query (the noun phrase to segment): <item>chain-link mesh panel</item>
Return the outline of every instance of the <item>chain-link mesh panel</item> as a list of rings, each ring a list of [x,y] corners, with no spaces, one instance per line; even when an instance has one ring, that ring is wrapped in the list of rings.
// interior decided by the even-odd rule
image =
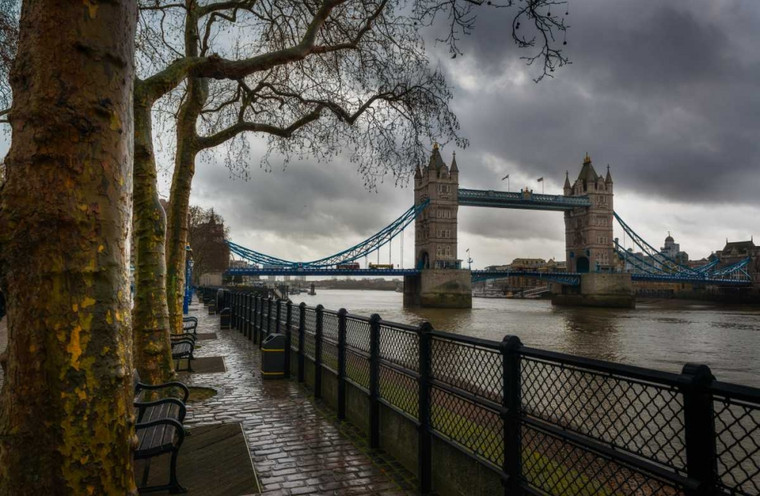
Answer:
[[[316,324],[317,320],[316,309],[307,307],[305,310],[305,314],[304,327],[306,331],[312,334],[316,334]]]
[[[283,333],[285,332],[287,324],[287,301],[280,301],[280,332]]]
[[[338,339],[338,327],[339,321],[337,313],[328,311],[323,311],[323,336],[337,343]]]
[[[431,387],[431,425],[433,429],[472,452],[493,463],[500,466],[503,462],[504,445],[503,428],[503,423],[498,412],[436,387]]]
[[[381,360],[389,361],[408,369],[418,371],[419,369],[419,341],[417,332],[395,328],[388,325],[382,324],[379,330],[379,355]]]
[[[369,356],[364,354],[355,352],[348,349],[346,351],[346,377],[352,382],[362,387],[367,391],[369,388],[370,369],[369,364]]]
[[[369,353],[370,349],[370,324],[368,319],[347,316],[346,321],[346,338],[347,346],[359,350]]]
[[[338,352],[337,343],[336,343],[323,339],[322,344],[322,364],[337,374],[338,370]]]
[[[686,468],[684,417],[682,397],[676,388],[642,382],[632,379],[587,370],[564,364],[548,362],[524,357],[522,361],[522,406],[525,413],[603,441],[641,456],[652,459],[679,470]]]
[[[310,332],[304,332],[304,355],[313,360],[315,360],[315,335]]]
[[[618,495],[667,496],[683,494],[681,490],[663,481],[621,465],[566,442],[555,436],[524,425],[522,429],[522,469],[523,479],[531,486],[551,495],[563,496],[568,495]]]
[[[299,336],[298,327],[295,325],[293,325],[291,333],[291,349],[295,351],[298,351],[299,347]]]
[[[268,318],[269,306],[269,300],[263,300],[262,303],[262,314],[266,320],[267,316]]]
[[[419,386],[415,378],[385,366],[379,366],[379,383],[380,397],[384,399],[397,408],[417,418],[418,414]]]
[[[718,468],[719,484],[732,494],[755,495],[760,494],[760,408],[756,405],[742,402],[723,397],[716,397],[714,404],[714,412],[716,434],[717,438],[716,449],[718,460]]]
[[[489,349],[467,343],[453,341],[449,339],[433,336],[431,344],[431,373],[433,378],[450,385],[496,402],[501,402],[503,394],[503,383],[502,376],[503,370],[502,357],[498,350]]]

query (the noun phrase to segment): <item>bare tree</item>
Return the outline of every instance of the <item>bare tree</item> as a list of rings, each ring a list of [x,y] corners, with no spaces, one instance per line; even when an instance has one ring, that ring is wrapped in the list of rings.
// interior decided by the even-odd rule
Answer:
[[[467,141],[458,136],[458,122],[448,105],[452,96],[441,73],[430,69],[419,26],[432,23],[442,12],[449,12],[449,36],[445,39],[454,55],[459,54],[457,40],[474,27],[474,9],[482,5],[478,2],[417,0],[409,16],[409,8],[387,0],[334,1],[274,5],[258,1],[222,2],[206,8],[207,18],[193,16],[197,9],[189,7],[185,31],[185,59],[194,59],[214,53],[222,57],[237,58],[242,53],[256,53],[252,59],[267,61],[251,71],[220,67],[211,73],[219,82],[201,78],[203,71],[190,71],[186,92],[178,115],[175,159],[167,234],[167,296],[172,329],[181,329],[181,310],[187,210],[196,156],[204,150],[226,144],[239,152],[229,154],[228,165],[242,175],[247,174],[245,133],[267,134],[270,153],[326,158],[347,151],[371,187],[377,177],[389,172],[399,179],[413,172],[412,165],[423,160],[425,146],[435,139],[452,140],[464,147]],[[540,49],[526,58],[528,63],[544,62],[538,80],[566,62],[553,34],[565,29],[563,18],[551,14],[550,8],[561,3],[547,0],[520,1],[513,19],[513,38],[520,47]],[[213,39],[234,37],[237,31],[257,33],[254,37],[237,36],[239,43],[212,47]],[[525,20],[533,23],[532,29],[519,27]],[[513,7],[512,1],[497,6]]]

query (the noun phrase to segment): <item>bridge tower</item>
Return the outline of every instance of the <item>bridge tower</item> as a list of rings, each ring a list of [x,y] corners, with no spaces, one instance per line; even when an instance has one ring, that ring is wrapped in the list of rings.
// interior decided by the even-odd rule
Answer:
[[[608,166],[606,178],[596,174],[590,158],[587,153],[579,175],[571,187],[568,176],[566,176],[563,195],[572,197],[587,196],[593,205],[589,207],[578,208],[565,212],[566,249],[567,271],[572,272],[610,272],[616,263],[613,246],[613,182]]]
[[[564,186],[564,196],[573,197],[588,197],[592,206],[575,208],[565,212],[566,250],[567,271],[581,273],[581,282],[579,287],[564,286],[557,288],[559,292],[553,294],[552,303],[556,305],[566,305],[631,308],[635,306],[635,299],[631,277],[629,273],[616,272],[618,262],[614,254],[613,241],[613,180],[608,166],[606,177],[597,174],[593,167],[590,157],[586,154],[579,176],[572,185],[567,174]]]
[[[455,155],[452,160],[451,167],[447,167],[436,143],[427,166],[417,168],[414,181],[414,200],[416,206],[429,198],[430,204],[415,220],[415,267],[419,269],[458,269],[457,250],[458,179],[459,173]]]
[[[415,219],[415,267],[421,270],[420,276],[405,276],[404,293],[404,306],[414,306],[452,308],[470,308],[472,303],[470,270],[461,270],[461,261],[457,257],[457,226],[459,171],[455,155],[449,167],[444,161],[437,144],[435,144],[428,165],[416,168],[414,182],[414,192],[415,206],[426,200],[430,202],[426,209]]]

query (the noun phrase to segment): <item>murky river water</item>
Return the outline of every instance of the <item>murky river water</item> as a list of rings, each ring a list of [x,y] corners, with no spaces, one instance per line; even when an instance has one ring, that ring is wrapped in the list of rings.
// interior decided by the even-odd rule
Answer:
[[[378,313],[386,320],[415,324],[428,319],[437,330],[497,340],[508,334],[515,334],[528,346],[616,362],[676,372],[687,362],[706,363],[719,380],[760,387],[760,308],[745,306],[721,306],[699,302],[689,302],[669,300],[639,301],[635,310],[554,307],[548,300],[526,300],[474,298],[472,310],[432,309],[405,309],[402,305],[402,294],[387,291],[319,290],[316,296],[301,295],[292,297],[295,302],[303,301],[312,306],[319,304],[334,310],[344,307],[351,312],[362,315]]]

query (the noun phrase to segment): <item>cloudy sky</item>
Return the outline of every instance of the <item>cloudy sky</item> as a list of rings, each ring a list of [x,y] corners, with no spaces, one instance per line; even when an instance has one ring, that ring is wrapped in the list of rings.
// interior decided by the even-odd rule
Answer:
[[[481,14],[473,34],[461,42],[464,55],[450,60],[444,47],[435,48],[455,93],[453,106],[462,122],[462,134],[469,138],[472,146],[457,153],[462,188],[507,189],[501,178],[509,172],[512,191],[527,185],[540,192],[536,178],[544,176],[546,193],[560,193],[566,170],[577,177],[585,152],[590,154],[598,173],[609,164],[615,183],[615,211],[652,244],[660,247],[669,230],[691,258],[700,258],[723,246],[725,239],[741,240],[760,235],[760,4],[755,0],[570,0],[566,53],[573,63],[555,72],[556,78],[533,83],[534,71],[518,59],[523,54],[511,43],[509,10]],[[232,178],[220,160],[212,156],[197,167],[192,203],[215,208],[230,226],[232,240],[248,247],[292,260],[308,260],[328,255],[364,239],[400,215],[413,201],[412,187],[395,185],[391,177],[375,191],[364,190],[362,178],[351,165],[338,159],[330,163],[292,162],[284,169],[275,164],[271,173],[254,167],[249,181]],[[564,258],[564,227],[561,213],[462,207],[459,224],[459,257],[469,248],[476,267],[507,262],[516,257]],[[405,237],[404,266],[413,265],[413,232],[409,229]],[[392,246],[393,263],[401,263],[399,241]],[[454,148],[447,146],[442,153],[448,162]],[[163,176],[163,193],[168,194],[168,176]],[[252,152],[261,152],[262,145],[254,140]],[[389,260],[386,247],[380,255],[382,261]]]

